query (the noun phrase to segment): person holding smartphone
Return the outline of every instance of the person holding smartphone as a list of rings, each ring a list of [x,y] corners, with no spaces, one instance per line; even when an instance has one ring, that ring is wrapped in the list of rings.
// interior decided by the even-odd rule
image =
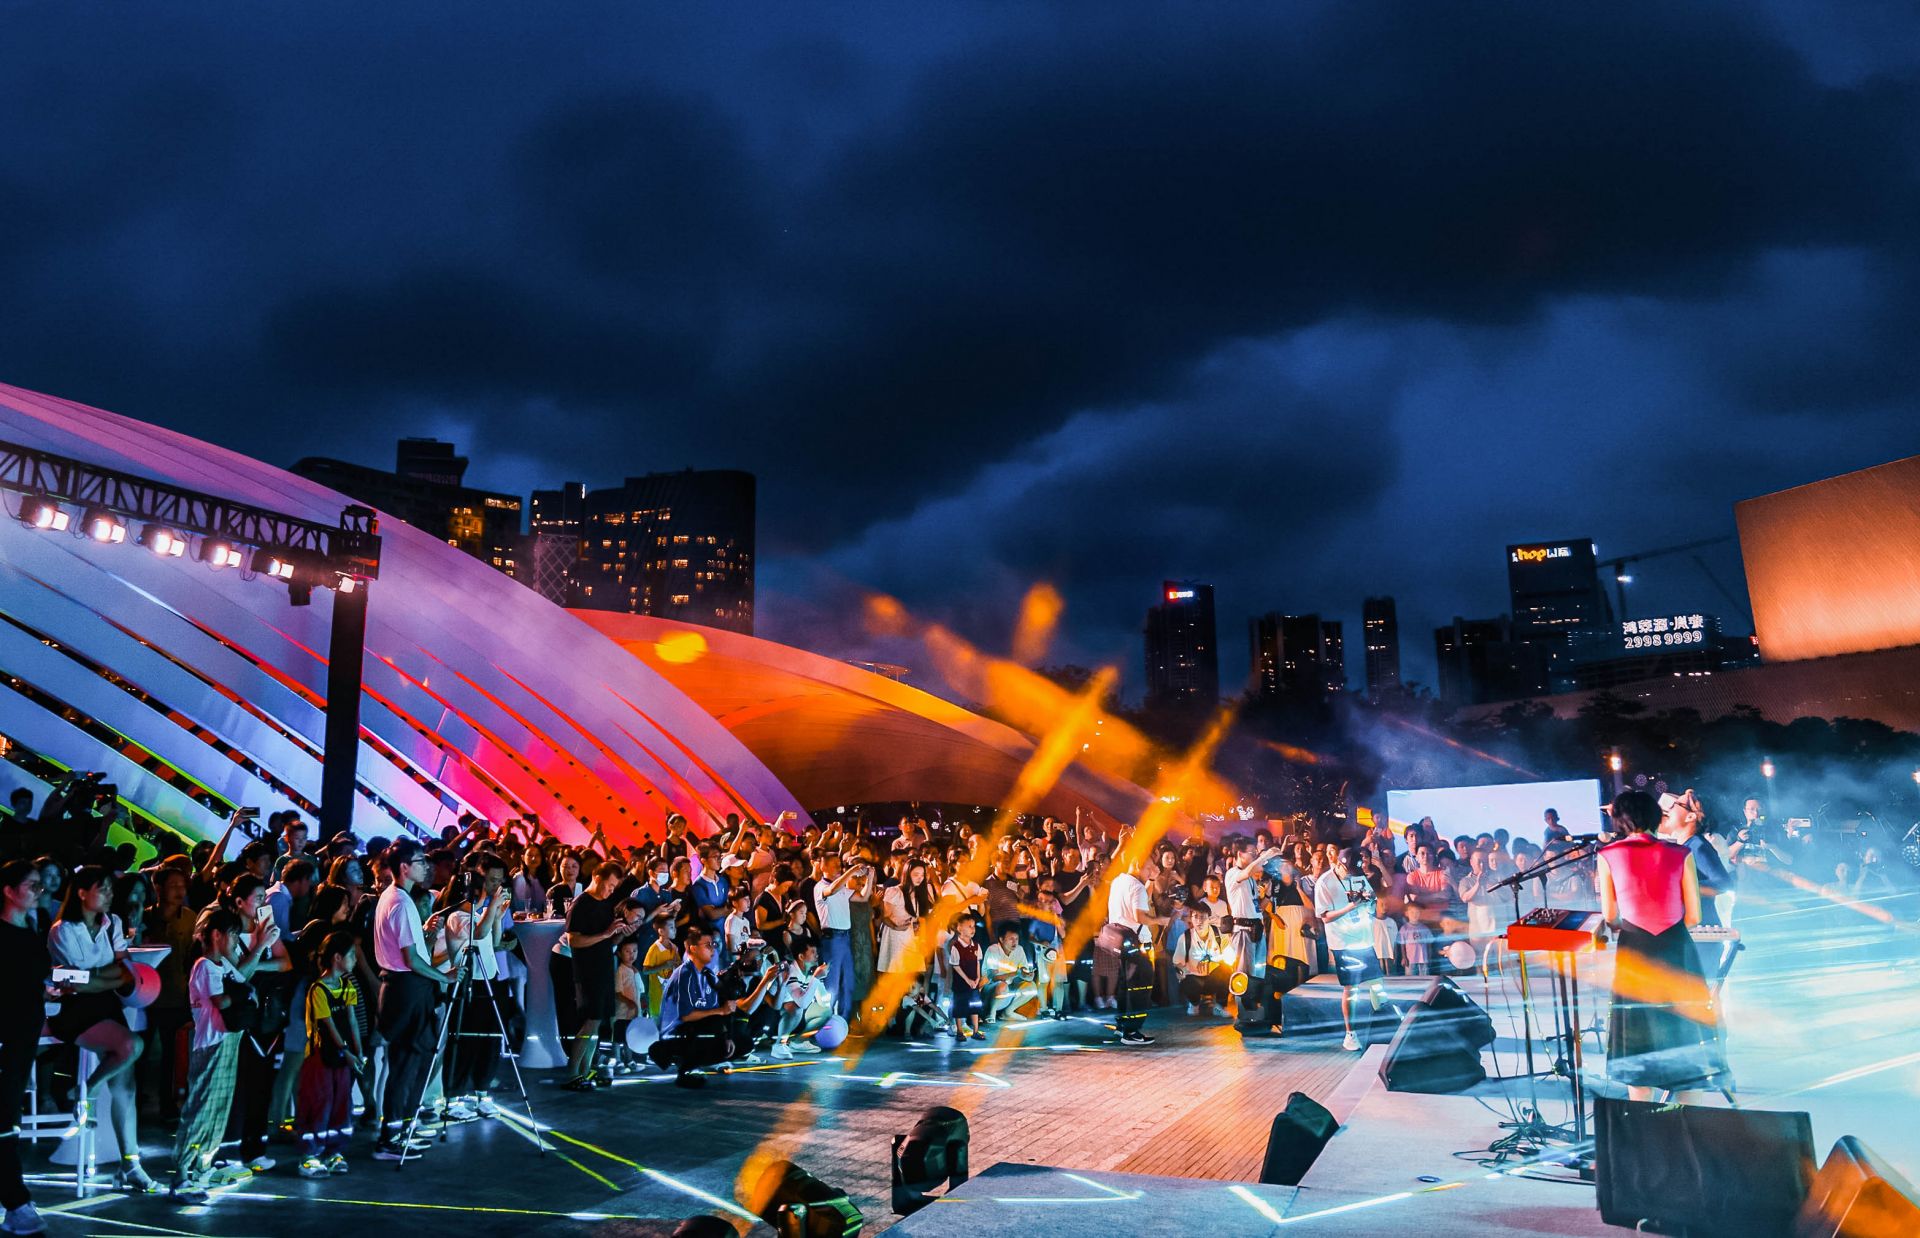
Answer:
[[[409,1120],[417,1112],[433,1050],[433,1013],[436,997],[450,985],[452,977],[435,966],[427,944],[429,932],[438,932],[444,913],[438,912],[423,922],[413,896],[414,888],[431,875],[432,863],[413,838],[400,838],[387,849],[386,860],[393,881],[380,895],[374,911],[374,954],[380,972],[379,1029],[389,1048],[389,1067],[382,1109],[384,1125],[373,1154],[377,1160],[399,1160],[404,1155],[418,1156],[431,1145],[420,1139],[402,1149]]]
[[[64,990],[49,985],[52,963],[45,935],[35,928],[34,915],[42,889],[41,871],[28,860],[15,859],[0,865],[0,1128],[7,1132],[0,1136],[0,1207],[4,1208],[4,1232],[12,1236],[44,1233],[44,1225],[23,1179],[17,1128],[39,1039],[45,1002],[64,996]]]

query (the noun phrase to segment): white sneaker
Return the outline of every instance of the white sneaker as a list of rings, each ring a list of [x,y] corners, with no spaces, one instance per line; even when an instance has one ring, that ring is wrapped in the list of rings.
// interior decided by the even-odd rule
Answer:
[[[331,1172],[327,1164],[316,1157],[310,1157],[300,1162],[297,1168],[297,1172],[300,1177],[311,1179],[329,1177]]]
[[[793,1052],[804,1054],[819,1054],[824,1051],[817,1044],[810,1040],[793,1041],[789,1046]]]
[[[247,1168],[255,1173],[267,1173],[276,1167],[277,1162],[274,1158],[264,1155],[260,1155],[247,1162]]]
[[[481,1116],[479,1112],[464,1101],[454,1101],[447,1106],[444,1112],[446,1120],[455,1123],[463,1123],[477,1120]]]
[[[1187,1003],[1186,1008],[1186,1014],[1191,1017],[1198,1014],[1198,1007],[1196,1003]]]
[[[26,1236],[44,1234],[45,1226],[40,1215],[32,1203],[28,1202],[17,1207],[8,1209],[5,1214],[4,1222],[0,1224],[0,1231],[8,1235]]]
[[[500,1110],[488,1095],[482,1095],[477,1098],[476,1111],[480,1116],[489,1118],[499,1116]]]
[[[1362,1047],[1356,1035],[1349,1031],[1345,1036],[1342,1045],[1343,1050],[1350,1052],[1360,1051]]]
[[[792,1048],[784,1041],[776,1041],[770,1049],[771,1057],[778,1060],[790,1060],[794,1056]]]

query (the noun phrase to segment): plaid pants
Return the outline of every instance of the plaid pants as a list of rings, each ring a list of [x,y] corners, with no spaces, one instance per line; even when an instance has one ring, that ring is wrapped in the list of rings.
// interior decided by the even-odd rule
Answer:
[[[173,1148],[173,1183],[178,1186],[197,1180],[211,1168],[225,1132],[235,1086],[240,1046],[240,1033],[225,1033],[216,1046],[192,1049],[188,1069],[188,1090]]]

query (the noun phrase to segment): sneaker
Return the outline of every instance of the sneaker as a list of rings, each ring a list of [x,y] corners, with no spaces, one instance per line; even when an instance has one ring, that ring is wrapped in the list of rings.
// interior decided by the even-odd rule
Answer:
[[[1133,1046],[1145,1046],[1155,1043],[1155,1039],[1140,1032],[1132,1031],[1121,1034],[1121,1044]]]
[[[564,1090],[581,1093],[590,1093],[595,1090],[591,1076],[581,1076],[563,1081],[560,1085]]]
[[[730,1064],[736,1066],[743,1066],[763,1064],[764,1060],[758,1053],[750,1051],[743,1056],[733,1059]]]
[[[329,1174],[334,1175],[340,1175],[349,1172],[349,1165],[347,1159],[341,1154],[335,1154],[327,1159],[326,1164]]]
[[[300,1162],[296,1171],[301,1178],[312,1179],[322,1178],[330,1176],[330,1170],[325,1162],[316,1157],[308,1157]]]
[[[819,1045],[811,1040],[802,1040],[791,1042],[788,1047],[794,1053],[813,1055],[820,1055],[823,1051]]]
[[[612,1088],[612,1080],[602,1072],[594,1071],[587,1076],[588,1081],[592,1087],[602,1089]]]
[[[207,1172],[204,1179],[209,1187],[218,1187],[239,1184],[250,1181],[253,1175],[246,1166],[227,1162],[221,1162]]]
[[[1198,1004],[1189,1002],[1186,1006],[1186,1014],[1190,1017],[1197,1015],[1199,1013]]]
[[[410,1153],[406,1151],[398,1140],[389,1140],[383,1139],[375,1144],[372,1155],[375,1160],[382,1161],[398,1161]]]
[[[255,1157],[246,1163],[246,1168],[254,1173],[266,1173],[275,1168],[277,1164],[276,1160],[263,1154]]]
[[[479,1116],[490,1118],[497,1117],[501,1114],[499,1107],[493,1102],[489,1096],[483,1094],[478,1097],[475,1108]],[[638,1066],[632,1068],[637,1072]]]
[[[205,1204],[210,1200],[210,1194],[206,1185],[196,1181],[187,1181],[174,1184],[170,1189],[169,1196],[174,1202],[185,1205]],[[9,1228],[8,1233],[32,1233],[37,1231],[25,1230],[16,1231]],[[8,1213],[9,1226],[11,1226],[13,1212]]]
[[[676,1075],[675,1082],[676,1086],[692,1089],[696,1089],[706,1087],[706,1081],[705,1075],[684,1071]]]
[[[1360,1051],[1362,1047],[1360,1042],[1354,1033],[1348,1032],[1343,1039],[1342,1046],[1343,1050],[1350,1052]]]
[[[8,1235],[27,1236],[44,1234],[45,1226],[40,1215],[30,1201],[17,1207],[7,1209],[0,1231]]]
[[[462,1101],[455,1101],[449,1105],[445,1111],[445,1117],[447,1121],[455,1123],[465,1123],[479,1120],[481,1115],[476,1109]]]
[[[776,1060],[791,1060],[795,1053],[786,1041],[777,1041],[770,1050],[770,1055]]]

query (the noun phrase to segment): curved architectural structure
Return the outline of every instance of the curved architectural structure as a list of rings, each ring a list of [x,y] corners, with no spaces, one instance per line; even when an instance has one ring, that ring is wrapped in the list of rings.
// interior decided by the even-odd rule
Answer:
[[[573,612],[700,704],[757,757],[808,807],[909,800],[993,806],[1006,803],[1035,743],[1024,734],[907,685],[844,662],[753,637],[642,616],[582,610]],[[1136,820],[1149,799],[1141,787],[1075,763],[1036,808],[1060,819],[1086,813],[1105,825]]]
[[[731,811],[763,818],[800,805],[734,735],[653,669],[526,587],[407,524],[384,519],[382,576],[370,588],[355,827],[359,834],[431,833],[469,810],[495,820],[535,813],[562,838],[583,841],[597,828],[615,842],[642,837],[676,808],[701,825]],[[5,494],[8,516],[0,521],[0,732],[14,759],[0,763],[0,781],[46,793],[45,777],[62,768],[104,771],[128,804],[192,838],[216,835],[225,811],[236,804],[318,811],[331,591],[316,588],[310,606],[293,606],[286,585],[184,558],[159,557],[134,542],[111,544],[22,524],[19,494]],[[279,469],[183,435],[71,402],[0,385],[0,439],[331,525],[351,499]]]

